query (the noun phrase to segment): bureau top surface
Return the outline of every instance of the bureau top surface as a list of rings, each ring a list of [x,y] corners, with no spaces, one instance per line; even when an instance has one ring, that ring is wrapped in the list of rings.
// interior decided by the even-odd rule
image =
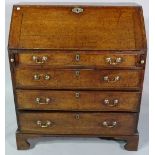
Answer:
[[[146,49],[146,41],[144,24],[143,17],[142,8],[138,6],[85,6],[54,6],[32,5],[13,6],[12,20],[11,22],[8,49],[39,49],[62,50],[126,50],[141,50]]]

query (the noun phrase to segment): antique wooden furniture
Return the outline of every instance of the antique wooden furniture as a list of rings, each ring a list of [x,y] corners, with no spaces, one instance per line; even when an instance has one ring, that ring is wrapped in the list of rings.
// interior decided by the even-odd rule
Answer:
[[[17,116],[18,128],[16,135],[18,149],[27,149],[31,146],[26,139],[42,136],[79,136],[120,139],[126,141],[125,149],[130,150],[137,150],[139,138],[137,128],[143,83],[146,55],[147,51],[143,15],[141,6],[61,6],[39,5],[15,5],[13,9],[8,48],[14,95]]]

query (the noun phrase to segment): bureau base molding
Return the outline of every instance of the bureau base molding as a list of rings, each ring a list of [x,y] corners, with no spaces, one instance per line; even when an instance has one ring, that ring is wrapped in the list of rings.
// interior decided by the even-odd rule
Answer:
[[[28,139],[32,139],[42,137],[88,137],[86,138],[92,137],[90,138],[95,137],[97,137],[101,139],[110,140],[122,140],[126,142],[126,144],[124,146],[125,150],[132,151],[136,151],[138,150],[139,134],[137,133],[133,135],[116,135],[118,136],[112,135],[96,135],[98,134],[94,135],[62,135],[42,134],[24,133],[18,130],[16,132],[16,137],[17,149],[20,150],[27,150],[33,147],[28,141]]]

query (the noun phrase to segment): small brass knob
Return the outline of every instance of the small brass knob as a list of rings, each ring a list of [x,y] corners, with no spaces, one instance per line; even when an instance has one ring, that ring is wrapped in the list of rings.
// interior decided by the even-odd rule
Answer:
[[[19,7],[17,7],[18,12],[21,8]]]
[[[14,62],[14,58],[12,58],[11,57],[10,62]]]
[[[144,64],[146,62],[143,60],[141,60],[141,64]]]

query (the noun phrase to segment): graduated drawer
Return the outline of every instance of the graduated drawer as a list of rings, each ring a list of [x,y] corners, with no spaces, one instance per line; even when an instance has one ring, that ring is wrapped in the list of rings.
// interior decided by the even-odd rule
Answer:
[[[140,88],[142,80],[143,71],[141,70],[101,70],[83,69],[79,70],[71,69],[54,69],[56,70],[49,69],[45,70],[47,69],[21,68],[16,68],[15,76],[16,86],[18,88],[31,88],[54,89],[136,89]]]
[[[24,65],[24,66],[28,65],[35,66],[44,66],[63,67],[74,67],[78,66],[88,67],[92,66],[103,67],[137,67],[139,62],[139,55],[137,54],[124,54],[117,52],[103,52],[97,51],[99,52],[89,51],[75,51],[69,52],[65,51],[61,51],[53,52],[55,51],[47,52],[43,51],[45,52],[38,52],[22,53],[18,54],[18,56],[17,60],[19,65]]]
[[[132,134],[136,132],[137,122],[138,117],[136,113],[87,113],[82,112],[78,113],[72,112],[61,113],[55,112],[35,112],[37,113],[29,112],[24,112],[19,114],[20,130],[24,132],[24,131],[28,133],[34,133],[55,134],[104,134],[113,135],[111,134],[118,135],[128,135]]]
[[[63,91],[33,90],[17,90],[16,92],[17,100],[17,104],[19,109],[30,110],[59,110],[90,111],[130,111],[135,112],[139,110],[140,97],[140,93],[138,92],[117,92],[111,91],[113,92],[95,91]]]

